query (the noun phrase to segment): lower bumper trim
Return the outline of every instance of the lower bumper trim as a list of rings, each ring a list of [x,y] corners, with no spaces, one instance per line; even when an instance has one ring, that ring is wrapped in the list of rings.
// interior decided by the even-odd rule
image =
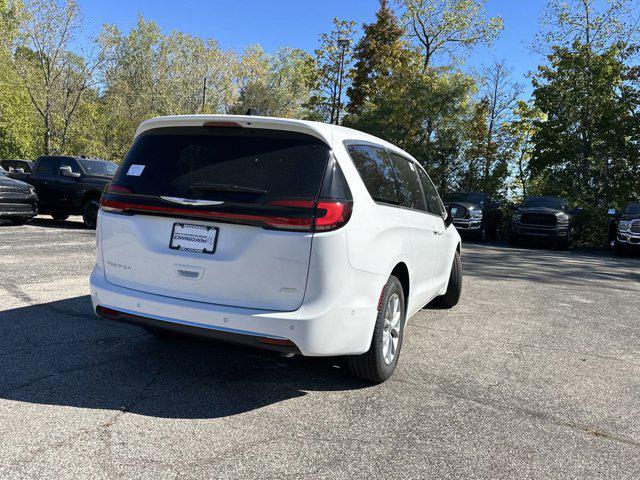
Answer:
[[[196,337],[273,351],[289,354],[301,354],[300,350],[292,341],[282,338],[259,336],[248,334],[183,324],[146,317],[98,305],[95,311],[98,316],[111,320],[172,332],[180,335]]]

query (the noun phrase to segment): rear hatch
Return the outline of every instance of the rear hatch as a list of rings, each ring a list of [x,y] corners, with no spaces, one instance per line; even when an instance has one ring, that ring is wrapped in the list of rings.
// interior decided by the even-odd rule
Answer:
[[[333,161],[329,146],[313,136],[289,131],[236,127],[223,125],[158,128],[144,132],[135,141],[112,183],[104,193],[101,202],[102,215],[101,238],[106,280],[112,284],[149,293],[202,302],[239,307],[291,311],[299,308],[303,300],[308,272],[313,231],[336,228],[349,219],[350,203],[334,201],[323,202],[320,194],[333,170]]]

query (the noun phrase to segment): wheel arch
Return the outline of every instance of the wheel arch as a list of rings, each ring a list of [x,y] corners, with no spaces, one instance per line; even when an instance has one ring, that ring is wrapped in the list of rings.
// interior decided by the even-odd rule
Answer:
[[[410,295],[410,276],[408,268],[406,264],[402,261],[397,263],[391,271],[390,275],[395,276],[400,282],[403,289],[403,293],[405,298],[405,314],[408,307]]]

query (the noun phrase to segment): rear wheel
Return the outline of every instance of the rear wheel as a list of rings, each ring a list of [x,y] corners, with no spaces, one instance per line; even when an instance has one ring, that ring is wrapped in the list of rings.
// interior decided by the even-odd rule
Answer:
[[[52,213],[51,215],[54,220],[59,222],[67,220],[69,217],[69,215],[64,213]]]
[[[393,374],[399,358],[402,342],[405,319],[405,299],[403,290],[400,282],[395,276],[391,276],[383,290],[370,349],[364,354],[348,357],[348,363],[349,369],[353,375],[371,383],[381,383],[385,381]]]
[[[97,216],[99,208],[99,203],[98,199],[90,199],[85,202],[82,207],[82,213],[83,221],[86,227],[90,229],[95,229],[97,224]]]
[[[456,251],[453,262],[446,293],[441,296],[436,298],[435,303],[438,306],[442,308],[451,308],[457,305],[461,296],[462,288],[462,266],[460,256],[460,254]]]

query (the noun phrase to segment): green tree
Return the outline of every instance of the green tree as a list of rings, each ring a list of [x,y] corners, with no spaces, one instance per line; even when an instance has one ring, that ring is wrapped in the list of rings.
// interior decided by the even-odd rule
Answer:
[[[69,132],[79,107],[87,92],[96,85],[96,73],[106,59],[104,52],[100,49],[82,54],[73,53],[70,48],[82,25],[82,20],[79,7],[74,0],[68,0],[64,5],[44,0],[29,0],[18,24],[18,35],[15,37],[13,63],[15,70],[21,79],[33,106],[42,121],[43,143],[42,151],[46,154],[65,151]]]
[[[532,174],[543,179],[549,192],[561,194],[580,204],[603,207],[611,202],[620,203],[639,193],[640,102],[638,69],[629,67],[625,62],[629,52],[614,45],[599,53],[594,53],[588,45],[574,43],[571,49],[557,46],[549,57],[550,65],[540,67],[533,81],[535,105],[547,118],[534,124],[537,130],[533,139],[535,146],[530,163]]]
[[[313,57],[300,49],[281,48],[273,55],[267,55],[260,46],[249,47],[242,57],[239,64],[240,78],[240,94],[237,102],[233,109],[234,113],[243,114],[250,109],[255,109],[260,115],[295,118],[307,118],[313,115],[308,110],[313,88],[316,83],[316,71]]]
[[[505,124],[504,129],[509,156],[512,161],[513,173],[512,190],[512,194],[517,197],[523,197],[536,192],[536,188],[535,181],[532,177],[529,165],[534,146],[533,139],[536,132],[536,125],[539,125],[545,119],[539,111],[527,102],[520,100],[515,107],[513,117]]]
[[[399,146],[419,159],[441,191],[444,192],[456,185],[464,168],[463,151],[465,147],[466,131],[472,108],[475,83],[471,77],[445,69],[432,69],[422,72],[421,61],[415,61],[406,68],[396,73],[384,90],[377,92],[360,116],[346,117],[344,124],[383,138]]]
[[[410,38],[419,50],[423,59],[423,65],[425,69],[431,65],[434,57],[439,56],[454,60],[461,51],[469,50],[478,45],[491,43],[503,27],[503,20],[499,17],[487,18],[484,9],[485,0],[398,0],[404,11],[403,17],[406,23]]]
[[[380,6],[374,23],[363,26],[363,35],[356,45],[354,51],[354,67],[351,73],[352,83],[347,92],[349,103],[347,109],[350,114],[360,114],[365,103],[369,101],[373,93],[382,90],[390,77],[407,62],[407,54],[403,38],[405,31],[399,23],[393,12],[389,7],[387,0],[380,0]]]
[[[224,113],[229,112],[237,97],[236,73],[237,62],[233,54],[221,50],[214,40],[205,40],[175,31],[168,35],[163,34],[157,24],[139,17],[137,25],[125,35],[113,26],[106,26],[101,38],[103,48],[110,52],[110,61],[104,71],[104,92],[102,96],[106,108],[95,110],[104,112],[107,116],[103,140],[110,148],[111,158],[118,159],[124,155],[140,122],[154,116],[165,115],[202,113],[203,81],[207,77],[206,99],[204,109],[205,113]]]
[[[334,28],[328,33],[321,33],[320,38],[320,45],[315,51],[315,58],[317,71],[316,76],[317,80],[314,93],[311,99],[310,106],[315,112],[318,119],[331,123],[339,123],[342,117],[338,110],[338,103],[342,102],[340,87],[342,86],[344,92],[348,87],[348,76],[342,76],[343,72],[349,71],[353,52],[352,42],[355,32],[355,22],[333,18]],[[348,46],[342,48],[339,44],[339,40],[348,40]]]
[[[32,158],[38,154],[38,147],[35,139],[38,134],[38,125],[26,90],[22,81],[13,68],[13,53],[11,48],[17,36],[17,26],[21,13],[21,9],[19,4],[5,0],[0,0],[0,158]]]

